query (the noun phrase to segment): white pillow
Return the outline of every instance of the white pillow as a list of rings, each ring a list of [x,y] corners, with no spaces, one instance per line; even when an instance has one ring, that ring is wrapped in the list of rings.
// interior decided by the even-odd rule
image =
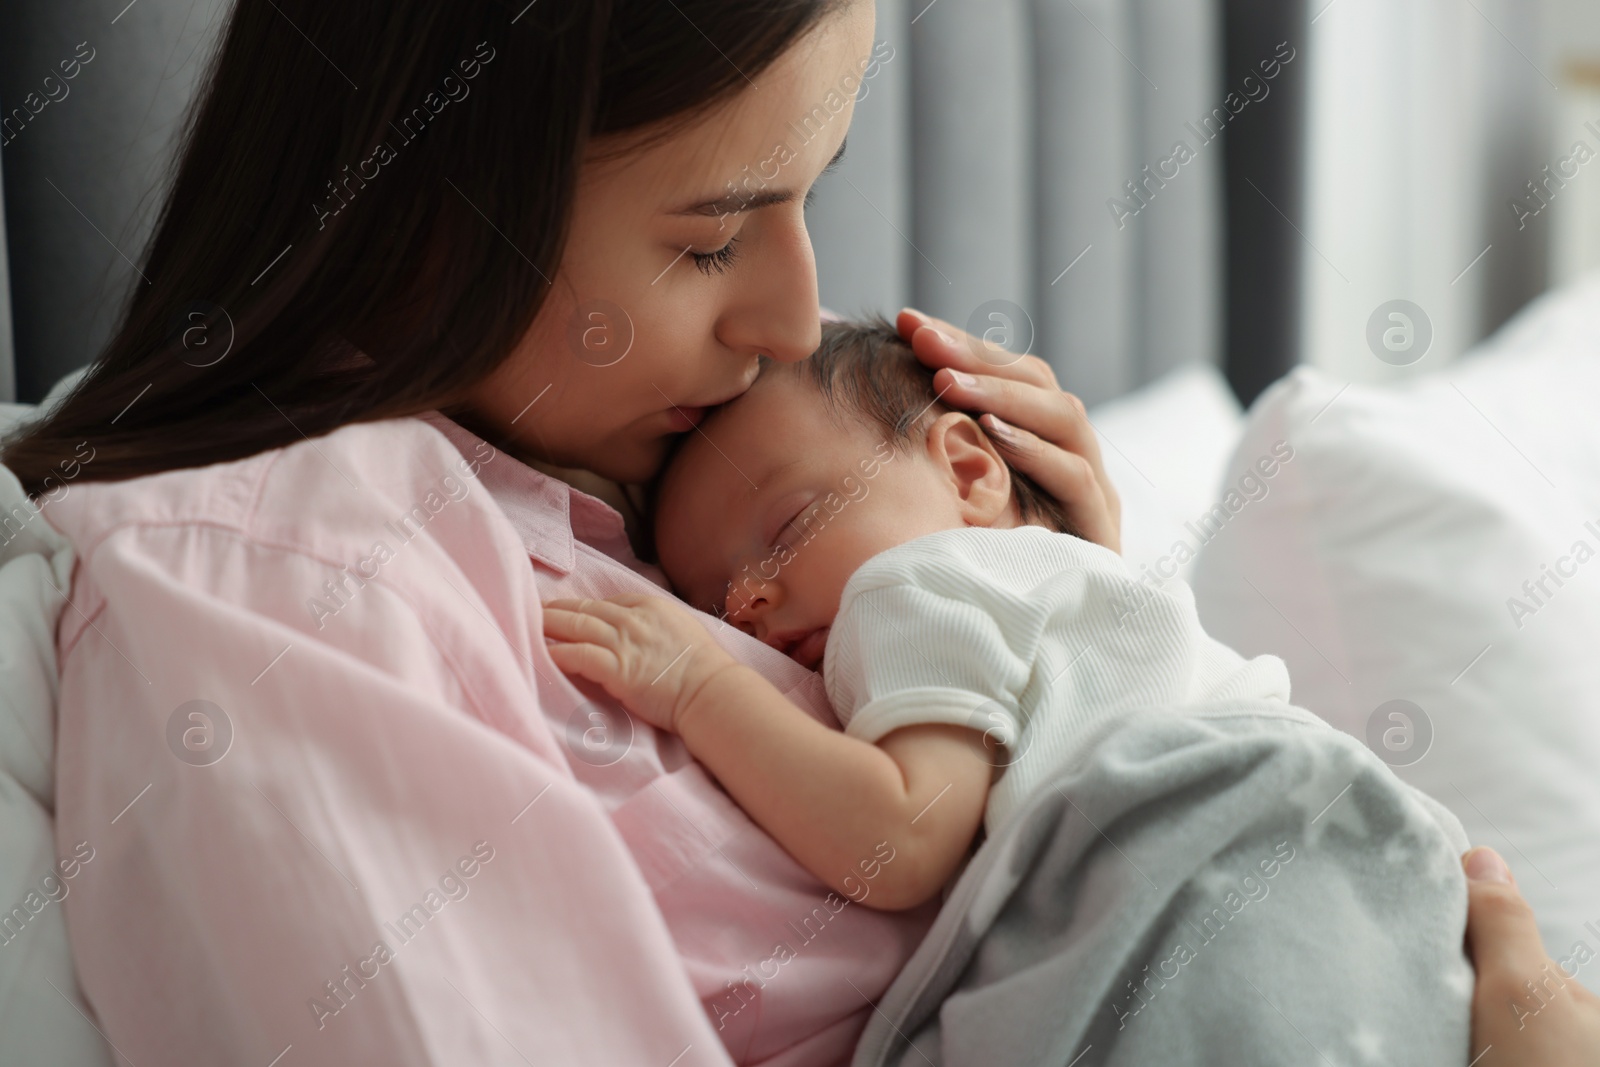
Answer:
[[[1183,367],[1136,391],[1094,408],[1088,415],[1099,436],[1106,470],[1122,501],[1122,552],[1136,576],[1148,567],[1164,576],[1188,577],[1201,538],[1190,529],[1219,500],[1225,467],[1243,428],[1243,411],[1220,372],[1209,364]]]
[[[49,411],[56,404],[74,387],[87,371],[86,367],[70,372],[61,378],[48,392],[43,401],[38,405],[0,402],[0,435],[9,434],[24,420]]]
[[[1474,843],[1492,845],[1505,856],[1537,912],[1549,949],[1560,959],[1580,940],[1600,949],[1600,883],[1600,421],[1594,414],[1600,391],[1600,276],[1541,300],[1468,359],[1401,387],[1375,388],[1344,384],[1303,368],[1276,385],[1255,404],[1231,466],[1234,477],[1282,441],[1293,451],[1261,499],[1244,504],[1200,555],[1192,581],[1205,629],[1244,654],[1276,653],[1289,664],[1295,701],[1372,746],[1404,778],[1443,802],[1461,819]]]
[[[0,466],[0,859],[0,1063],[97,1067],[110,1063],[110,1050],[88,1019],[69,950],[62,904],[80,879],[94,877],[91,841],[82,853],[69,843],[59,849],[53,833],[55,706],[59,681],[54,634],[74,565],[73,549],[36,510],[11,472]]]
[[[33,405],[6,403],[0,402],[0,434],[7,434],[23,419],[32,415],[36,410]]]

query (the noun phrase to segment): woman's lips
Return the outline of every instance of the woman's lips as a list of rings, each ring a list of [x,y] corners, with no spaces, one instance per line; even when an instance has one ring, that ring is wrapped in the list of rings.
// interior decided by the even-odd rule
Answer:
[[[707,409],[702,407],[689,407],[675,406],[668,410],[669,424],[674,432],[686,432],[693,429],[703,420]]]
[[[799,664],[811,670],[816,670],[823,659],[829,632],[829,627],[822,627],[807,634],[787,650],[787,654]]]

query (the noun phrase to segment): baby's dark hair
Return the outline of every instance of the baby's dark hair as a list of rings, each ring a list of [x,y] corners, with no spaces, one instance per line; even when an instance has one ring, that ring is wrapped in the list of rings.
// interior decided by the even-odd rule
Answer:
[[[887,443],[900,452],[920,446],[925,428],[943,412],[954,410],[940,403],[933,381],[934,372],[920,362],[892,324],[879,315],[864,319],[823,323],[821,345],[810,358],[785,367],[783,372],[795,374],[816,388],[836,414],[864,417],[880,427]],[[998,438],[992,438],[1009,471],[1022,522],[1077,535],[1059,502],[1013,466],[1006,456],[1007,445]],[[763,360],[762,374],[771,373],[776,364]]]

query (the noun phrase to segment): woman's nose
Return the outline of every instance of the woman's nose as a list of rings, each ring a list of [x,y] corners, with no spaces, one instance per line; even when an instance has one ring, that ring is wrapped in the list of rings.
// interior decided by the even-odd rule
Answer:
[[[807,358],[816,351],[821,342],[820,323],[820,304],[813,298],[806,304],[807,310],[796,316],[798,320],[789,328],[772,330],[761,351],[776,361],[787,363],[798,362]]]
[[[756,351],[781,362],[796,362],[810,356],[820,344],[820,313],[814,255],[802,219],[763,235],[760,262],[752,261],[742,278],[746,284],[737,299],[737,304],[724,319],[723,342],[738,351]]]

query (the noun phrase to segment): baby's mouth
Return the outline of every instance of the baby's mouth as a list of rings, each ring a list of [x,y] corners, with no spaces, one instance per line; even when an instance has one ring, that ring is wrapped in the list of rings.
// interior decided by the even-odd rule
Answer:
[[[779,647],[782,652],[807,669],[817,670],[822,662],[829,632],[829,627],[821,627],[799,635],[782,643]]]

